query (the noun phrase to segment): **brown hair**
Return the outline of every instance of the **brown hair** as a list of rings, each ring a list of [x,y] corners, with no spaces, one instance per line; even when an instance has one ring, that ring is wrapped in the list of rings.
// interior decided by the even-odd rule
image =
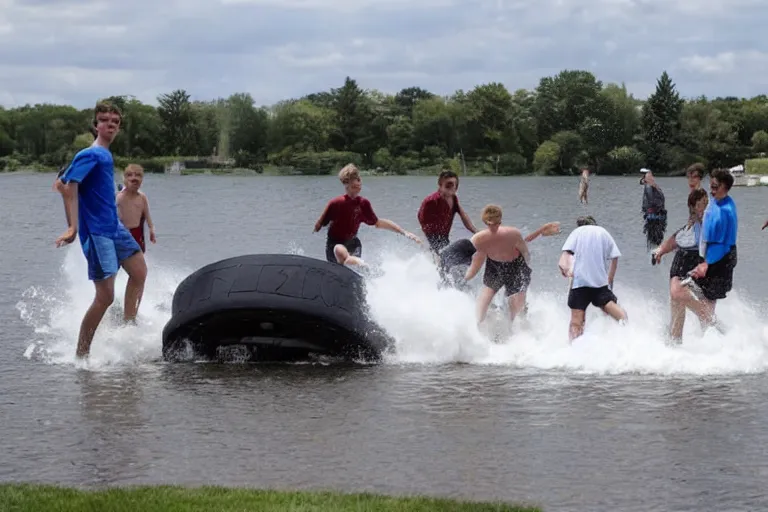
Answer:
[[[459,179],[457,174],[453,171],[449,170],[443,170],[438,177],[438,185],[442,185],[442,184],[446,179],[450,179],[455,178],[456,180],[456,185],[458,189]]]
[[[595,219],[590,215],[586,216],[582,216],[578,217],[576,222],[578,227],[584,226],[587,225],[597,225],[597,223]]]
[[[93,120],[93,127],[96,128],[99,114],[109,113],[118,115],[120,119],[120,124],[122,124],[122,113],[119,108],[111,103],[105,101],[101,101],[96,104],[94,109]]]
[[[705,172],[705,166],[701,163],[695,163],[691,165],[686,169],[686,176],[690,177],[695,174],[697,176],[701,179],[703,179]]]
[[[489,204],[484,207],[482,211],[482,221],[487,224],[487,223],[495,221],[501,224],[502,216],[502,211],[501,207],[493,204]]]
[[[344,184],[348,183],[351,180],[360,179],[360,174],[359,170],[355,164],[349,163],[342,168],[339,173],[339,177],[340,181]]]
[[[733,185],[734,181],[734,177],[733,176],[728,169],[724,169],[720,168],[712,171],[710,175],[710,179],[717,179],[722,186],[723,184],[726,188],[726,191],[729,191]]]

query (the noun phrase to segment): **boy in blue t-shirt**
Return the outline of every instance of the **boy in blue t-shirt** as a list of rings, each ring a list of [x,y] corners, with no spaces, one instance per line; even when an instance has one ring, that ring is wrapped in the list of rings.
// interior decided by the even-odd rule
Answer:
[[[76,354],[79,359],[89,355],[91,342],[101,320],[114,299],[114,279],[121,265],[129,276],[125,294],[124,317],[126,321],[134,321],[142,297],[147,270],[143,254],[137,242],[121,222],[118,217],[114,186],[114,165],[109,146],[118,133],[122,118],[118,108],[109,104],[98,103],[94,111],[94,123],[96,138],[93,144],[77,153],[72,162],[57,179],[53,187],[63,195],[68,230],[56,240],[57,248],[73,242],[78,234],[82,249],[88,264],[88,278],[94,282],[96,293],[93,303],[85,314],[81,324]]]

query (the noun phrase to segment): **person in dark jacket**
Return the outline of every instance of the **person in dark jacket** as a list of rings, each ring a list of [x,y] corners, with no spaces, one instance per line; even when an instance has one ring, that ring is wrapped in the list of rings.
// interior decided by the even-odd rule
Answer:
[[[639,183],[644,185],[642,208],[643,216],[645,222],[643,230],[647,239],[647,246],[649,250],[660,245],[663,241],[667,225],[667,212],[665,208],[665,197],[661,189],[656,182],[651,170],[644,168],[639,171],[644,174]]]

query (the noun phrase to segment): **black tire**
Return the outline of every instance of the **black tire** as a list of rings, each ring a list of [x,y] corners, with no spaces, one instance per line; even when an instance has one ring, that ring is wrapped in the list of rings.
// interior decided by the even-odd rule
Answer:
[[[255,359],[274,361],[306,359],[318,354],[349,359],[378,360],[392,341],[368,316],[362,277],[345,266],[299,255],[275,254],[258,254],[235,257],[210,264],[189,275],[176,289],[172,303],[172,316],[163,330],[163,358],[173,361],[189,343],[196,354],[214,359],[219,347],[230,345],[245,345],[255,350]]]

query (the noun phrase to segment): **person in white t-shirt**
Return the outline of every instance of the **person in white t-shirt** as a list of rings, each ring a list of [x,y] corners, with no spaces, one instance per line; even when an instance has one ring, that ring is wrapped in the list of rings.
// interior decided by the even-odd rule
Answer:
[[[562,248],[562,252],[558,266],[563,276],[572,279],[568,299],[568,305],[571,310],[571,319],[569,329],[569,341],[583,335],[586,309],[591,304],[602,309],[606,313],[618,321],[627,321],[627,314],[617,303],[617,297],[612,291],[614,279],[621,254],[613,238],[606,229],[598,225],[592,216],[577,218],[577,228],[570,234]]]

